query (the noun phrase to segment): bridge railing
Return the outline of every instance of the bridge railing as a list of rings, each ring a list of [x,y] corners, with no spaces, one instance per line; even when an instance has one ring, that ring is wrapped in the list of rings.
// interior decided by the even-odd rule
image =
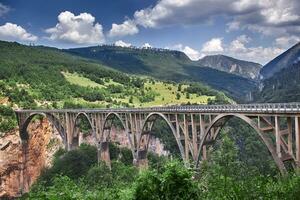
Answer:
[[[294,103],[272,103],[250,104],[237,104],[215,105],[195,105],[175,106],[159,107],[137,108],[130,108],[96,109],[72,109],[50,110],[16,110],[16,112],[46,112],[44,113],[51,112],[85,112],[89,113],[98,112],[192,112],[196,111],[211,112],[261,112],[259,113],[268,112],[300,112],[300,103],[296,102]]]

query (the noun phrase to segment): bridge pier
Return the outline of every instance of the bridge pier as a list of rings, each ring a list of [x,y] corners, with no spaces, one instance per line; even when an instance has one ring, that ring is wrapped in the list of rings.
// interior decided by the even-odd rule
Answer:
[[[100,160],[103,161],[104,161],[109,168],[110,170],[111,168],[111,162],[110,155],[109,146],[109,142],[102,142],[100,145],[100,151],[98,151],[98,154],[100,154],[100,158],[99,162]]]
[[[299,170],[300,168],[300,116],[296,116],[295,119],[295,131],[296,147],[296,165]]]

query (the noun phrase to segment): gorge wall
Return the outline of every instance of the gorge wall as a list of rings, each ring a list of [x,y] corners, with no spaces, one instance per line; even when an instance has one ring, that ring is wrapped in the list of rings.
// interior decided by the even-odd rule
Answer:
[[[51,166],[54,153],[60,148],[63,148],[63,142],[59,134],[46,118],[44,119],[38,119],[33,121],[28,127],[29,139],[26,143],[22,142],[19,136],[19,130],[16,129],[0,136],[0,198],[9,197],[17,197],[29,191],[31,185],[37,180],[43,168]],[[122,147],[130,147],[126,133],[118,128],[113,127],[111,131],[111,141],[116,142]],[[168,155],[168,151],[164,150],[164,146],[159,139],[154,138],[150,141],[149,150],[159,155]],[[87,143],[92,145],[96,144],[91,134],[82,134],[80,131],[79,136],[79,143]]]
[[[53,128],[47,120],[46,118],[42,120],[37,120],[30,124],[28,129],[30,137],[27,143],[22,143],[20,139],[18,130],[17,129],[1,136],[0,141],[0,197],[16,197],[25,192],[28,192],[30,187],[39,176],[43,168],[51,166],[53,155],[62,145],[62,141],[58,133]]]

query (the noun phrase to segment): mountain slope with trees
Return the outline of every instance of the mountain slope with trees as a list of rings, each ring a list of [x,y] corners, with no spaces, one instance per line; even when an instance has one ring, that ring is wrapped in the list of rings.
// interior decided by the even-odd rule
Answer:
[[[256,101],[263,102],[299,102],[300,100],[300,47],[300,42],[272,60],[262,68],[261,73],[263,78],[260,83],[259,91],[256,92],[255,97]]]
[[[255,81],[246,78],[207,67],[202,66],[197,63],[192,61],[182,52],[170,50],[146,48],[143,49],[130,47],[123,47],[105,45],[99,46],[81,48],[69,49],[63,51],[79,56],[95,60],[105,65],[124,72],[142,75],[146,75],[161,79],[174,81],[178,82],[187,80],[190,81],[202,82],[218,90],[222,90],[233,97],[240,100],[245,100],[250,91],[254,90],[256,86]]]

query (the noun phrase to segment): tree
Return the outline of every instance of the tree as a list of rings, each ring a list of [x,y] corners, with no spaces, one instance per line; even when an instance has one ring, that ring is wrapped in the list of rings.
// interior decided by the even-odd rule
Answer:
[[[133,96],[130,96],[129,100],[129,104],[130,102],[132,105],[133,101]]]
[[[178,86],[177,91],[181,91],[182,90],[182,86],[181,82]]]
[[[182,96],[178,93],[176,93],[176,98],[178,101],[181,97]]]
[[[190,95],[187,91],[186,96],[187,97],[185,98],[190,99]]]
[[[159,199],[173,200],[174,199],[199,199],[201,194],[197,185],[192,178],[192,173],[178,161],[173,161],[166,164],[163,170],[159,173],[155,170],[146,171],[140,175],[137,181],[137,184],[134,195],[134,199],[138,200]]]

